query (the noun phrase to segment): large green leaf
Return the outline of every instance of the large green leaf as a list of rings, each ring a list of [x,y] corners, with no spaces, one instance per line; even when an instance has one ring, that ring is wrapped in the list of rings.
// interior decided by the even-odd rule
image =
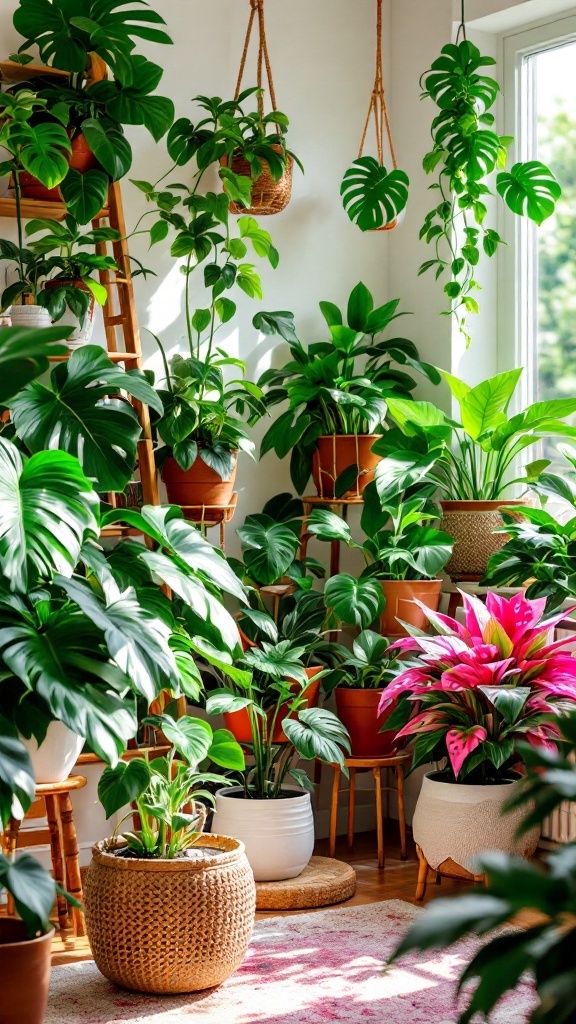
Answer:
[[[114,182],[127,174],[132,164],[132,151],[129,143],[121,131],[116,131],[109,128],[104,129],[103,123],[95,119],[87,119],[82,122],[82,130],[91,151]]]
[[[325,598],[327,606],[333,610],[343,622],[363,628],[367,627],[380,616],[385,606],[385,601],[381,584],[378,580],[368,578],[364,579],[359,579],[347,574],[340,574],[328,580],[325,587]]]
[[[243,526],[236,530],[243,546],[244,561],[249,575],[261,585],[271,585],[276,583],[287,571],[296,557],[300,546],[299,523],[293,529],[289,524],[275,522],[271,517],[263,514],[255,514],[248,517]]]
[[[120,761],[115,768],[106,768],[103,773],[98,784],[98,797],[104,809],[107,818],[137,799],[144,793],[149,783],[151,775],[148,763],[142,759],[137,758],[128,762]]]
[[[412,527],[407,533],[403,547],[412,555],[414,565],[420,574],[426,578],[434,578],[442,570],[449,560],[454,544],[454,539],[444,532],[429,526]]]
[[[489,431],[493,431],[506,420],[506,412],[523,370],[519,368],[511,371],[507,371],[485,381],[468,390],[460,403],[462,425],[471,438],[476,441],[480,439]]]
[[[66,155],[71,149],[70,141],[64,127],[56,123],[42,123],[33,128],[27,124],[22,124],[11,129],[10,136],[11,143],[17,142],[20,147],[20,160],[24,169],[37,178],[49,189],[56,187],[62,182],[69,170],[69,163]]]
[[[350,547],[352,541],[350,527],[342,517],[327,509],[314,508],[310,514],[306,524],[306,528],[309,533],[317,536],[320,540],[329,542],[336,541],[344,543]]]
[[[109,183],[108,174],[96,168],[92,168],[82,173],[71,167],[60,187],[62,197],[70,214],[81,224],[86,224],[95,218],[106,205]]]
[[[554,212],[555,206],[562,193],[560,186],[549,168],[538,160],[514,164],[509,172],[501,172],[497,177],[496,187],[499,194],[514,213],[527,216],[539,225]]]
[[[14,860],[0,853],[0,889],[5,888],[14,898],[16,911],[26,925],[28,937],[33,938],[39,933],[46,933],[50,928],[50,916],[56,897],[56,887],[52,876],[29,853],[22,853]]]
[[[462,166],[469,181],[479,181],[494,170],[497,162],[500,145],[500,140],[494,132],[479,130],[467,135],[466,134],[456,135],[451,141],[448,146],[451,156],[458,165]]]
[[[111,657],[130,680],[134,689],[151,703],[162,689],[178,688],[178,673],[173,653],[168,644],[170,629],[165,623],[144,608],[132,588],[114,593],[110,586],[105,600],[97,595],[84,580],[57,577],[58,584],[94,625],[103,632],[106,645]]]
[[[13,811],[13,798],[15,797],[20,804],[23,812],[26,812],[34,798],[35,790],[35,782],[31,760],[26,749],[19,738],[13,725],[4,717],[0,715],[0,823],[2,827],[6,827]]]
[[[196,769],[199,763],[206,759],[211,746],[213,733],[210,724],[202,720],[186,716],[174,720],[167,715],[149,717],[146,721],[162,731],[169,741],[181,755],[191,768]]]
[[[374,157],[364,156],[356,160],[346,172],[341,185],[341,192],[344,207],[350,219],[358,225],[362,231],[375,230],[393,222],[407,205],[409,180],[405,172],[397,169],[388,172]]]
[[[32,329],[21,327],[3,328],[0,334],[0,403],[5,403],[20,391],[24,386],[47,370],[49,366],[48,357],[66,355],[69,349],[62,341],[72,333],[73,328],[55,326],[50,328]]]
[[[8,579],[13,590],[25,591],[40,579],[49,579],[55,572],[70,575],[75,567],[85,538],[98,535],[95,514],[98,500],[76,459],[65,453],[52,451],[41,452],[24,461],[17,448],[0,437],[0,572]]]
[[[163,73],[161,68],[141,55],[130,56],[131,72],[131,82],[126,84],[119,82],[101,82],[92,87],[91,91],[99,99],[104,99],[108,115],[120,124],[145,125],[157,143],[171,126],[174,119],[174,103],[164,96],[150,95],[159,83]]]
[[[141,429],[136,412],[127,400],[114,396],[122,389],[161,413],[163,406],[141,370],[125,371],[111,361],[102,349],[94,345],[87,345],[73,352],[67,362],[58,365],[53,371],[48,385],[35,382],[27,386],[13,399],[12,408],[16,432],[33,452],[56,447],[75,455],[80,461],[85,473],[100,491],[122,491],[132,476]]]
[[[343,768],[345,755],[350,751],[350,742],[348,732],[336,716],[328,710],[316,708],[309,708],[299,711],[296,719],[284,719],[283,728],[287,738],[294,746],[302,758],[309,760],[317,758],[326,763],[339,765]]]

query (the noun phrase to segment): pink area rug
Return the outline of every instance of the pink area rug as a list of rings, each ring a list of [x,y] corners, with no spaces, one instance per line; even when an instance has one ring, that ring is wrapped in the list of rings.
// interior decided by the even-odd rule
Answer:
[[[414,955],[385,975],[382,970],[383,961],[420,910],[399,900],[264,920],[257,923],[249,952],[241,968],[222,987],[192,996],[144,996],[120,990],[103,978],[92,961],[54,968],[46,1024],[180,1024],[333,1024],[455,1024],[458,1016],[454,1001],[455,983],[461,968],[478,946],[473,940],[463,942],[453,951]],[[500,1004],[490,1024],[524,1024],[534,1003],[531,987],[527,982]]]

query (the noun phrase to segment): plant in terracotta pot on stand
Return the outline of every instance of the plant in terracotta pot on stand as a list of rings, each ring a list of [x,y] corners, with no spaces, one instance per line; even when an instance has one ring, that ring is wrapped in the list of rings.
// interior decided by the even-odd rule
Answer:
[[[366,488],[361,523],[365,538],[359,543],[355,541],[346,522],[330,510],[314,509],[309,517],[307,527],[310,533],[327,542],[337,540],[362,553],[366,565],[358,579],[346,574],[339,574],[328,581],[325,591],[327,603],[346,623],[364,626],[379,619],[381,633],[391,637],[406,634],[407,624],[421,629],[426,627],[426,608],[438,610],[443,581],[439,575],[452,555],[453,539],[431,524],[439,518],[439,512],[429,497],[430,487],[412,488],[387,505],[380,502],[375,481]],[[366,613],[373,616],[362,622],[362,603],[355,609],[355,602],[367,601]]]
[[[423,898],[428,868],[469,878],[480,874],[478,857],[485,849],[530,856],[536,846],[540,830],[533,829],[518,839],[516,833],[523,816],[519,811],[502,817],[502,809],[519,788],[519,740],[544,748],[555,745],[559,737],[558,718],[565,710],[576,707],[576,659],[561,648],[573,639],[550,643],[551,630],[565,615],[544,616],[545,598],[529,601],[520,594],[508,600],[490,592],[485,603],[464,593],[465,624],[443,615],[428,614],[439,635],[432,637],[419,634],[395,642],[396,649],[418,654],[419,666],[407,669],[384,691],[380,706],[383,710],[398,701],[388,725],[398,730],[397,738],[414,742],[413,768],[436,761],[439,767],[425,776],[413,820],[413,832],[421,863],[417,898]]]
[[[202,832],[211,798],[207,784],[228,784],[223,775],[209,769],[211,763],[224,771],[244,769],[244,753],[227,730],[213,730],[207,722],[188,717],[175,720],[166,714],[146,720],[173,744],[170,755],[150,761],[140,757],[105,770],[99,784],[99,796],[108,817],[128,805],[125,820],[134,816],[129,803],[136,802],[134,829],[96,844],[85,882],[86,925],[92,953],[99,970],[114,983],[135,991],[157,993],[193,992],[220,985],[238,968],[245,954],[254,924],[255,895],[254,882],[241,841]],[[157,908],[157,893],[163,890],[162,909]]]
[[[540,459],[522,469],[518,464],[520,455],[528,448],[549,437],[571,436],[573,429],[566,421],[576,410],[576,398],[554,399],[532,405],[514,415],[508,412],[523,370],[518,369],[500,374],[473,387],[442,371],[459,409],[459,421],[452,420],[430,403],[420,402],[411,403],[391,398],[388,411],[400,428],[383,437],[375,448],[383,458],[378,467],[377,483],[382,500],[390,500],[406,486],[405,481],[432,480],[437,483],[442,499],[443,527],[454,539],[454,552],[446,570],[453,578],[479,580],[484,576],[489,557],[503,546],[501,507],[518,505],[521,509],[529,499],[508,497],[516,485],[525,487],[536,479],[549,463]]]
[[[280,459],[290,454],[290,470],[292,481],[298,493],[303,493],[311,474],[320,497],[361,497],[366,486],[372,479],[379,458],[372,449],[384,428],[388,398],[393,395],[408,398],[416,383],[405,368],[416,369],[434,382],[440,381],[438,371],[419,360],[417,348],[405,338],[376,339],[400,314],[396,312],[400,300],[393,300],[375,309],[372,295],[360,282],[352,291],[348,302],[345,325],[342,312],[332,302],[321,302],[320,307],[330,332],[330,339],[304,347],[297,337],[287,338],[290,348],[290,360],[283,368],[266,370],[258,384],[266,391],[268,409],[287,401],[289,407],[279,415],[262,440],[261,457],[272,449]]]
[[[344,758],[349,749],[348,735],[337,717],[329,711],[311,706],[308,697],[312,685],[301,661],[305,649],[285,640],[277,644],[263,642],[261,647],[250,648],[236,665],[234,675],[228,672],[232,685],[216,689],[208,698],[206,707],[209,714],[224,714],[227,726],[234,732],[236,715],[244,711],[248,718],[249,732],[244,745],[253,763],[246,769],[240,786],[217,793],[213,829],[243,840],[256,881],[271,881],[295,877],[303,871],[312,856],[314,843],[314,822],[310,798],[312,786],[305,771],[297,767],[299,758],[320,760],[344,767]],[[241,728],[245,728],[245,716],[241,716]]]

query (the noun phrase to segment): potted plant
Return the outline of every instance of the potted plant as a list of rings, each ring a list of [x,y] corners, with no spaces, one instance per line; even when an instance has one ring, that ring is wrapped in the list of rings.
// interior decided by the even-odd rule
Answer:
[[[403,493],[387,505],[381,504],[374,481],[366,489],[361,524],[365,536],[361,544],[355,541],[346,522],[329,510],[313,509],[308,521],[308,531],[324,541],[339,541],[351,548],[361,551],[366,564],[358,579],[346,574],[335,575],[326,583],[325,594],[327,603],[343,621],[353,625],[367,625],[379,618],[381,632],[388,636],[405,634],[408,623],[422,630],[426,624],[425,607],[434,611],[438,608],[443,579],[438,576],[450,558],[453,542],[449,535],[430,524],[439,518],[439,512],[430,500],[426,489],[421,488]]]
[[[287,149],[285,138],[289,123],[287,116],[276,109],[266,116],[260,108],[261,88],[254,87],[243,90],[235,100],[222,100],[218,97],[197,96],[194,101],[208,114],[194,125],[189,118],[179,118],[168,133],[168,151],[177,165],[184,165],[195,156],[199,171],[216,161],[220,162],[220,175],[226,191],[231,191],[230,211],[236,214],[251,213],[258,216],[280,212],[288,203],[291,193],[293,162],[303,171],[302,165],[294,153]],[[259,110],[246,114],[242,106],[248,98],[257,95],[259,102]]]
[[[531,1024],[570,1024],[574,1014],[573,965],[574,930],[573,919],[576,878],[574,841],[561,844],[546,856],[545,863],[528,863],[496,851],[483,853],[478,864],[486,878],[486,886],[458,898],[435,900],[418,919],[390,957],[389,964],[414,950],[443,949],[472,932],[482,938],[480,949],[462,971],[458,987],[466,986],[468,1005],[463,1008],[462,1024],[478,1014],[488,1020],[501,997],[526,982],[526,974],[534,980],[536,1004],[531,991]],[[529,775],[514,803],[528,810],[533,805],[521,827],[524,832],[567,802],[573,805],[575,792],[574,761],[576,718],[573,713],[559,718],[562,752],[523,745]],[[527,921],[531,921],[517,929],[501,928],[514,919]]]
[[[71,23],[63,0],[54,4],[49,0],[36,4],[21,0],[13,19],[15,28],[26,38],[18,53],[36,44],[45,63],[71,73],[66,85],[50,80],[35,83],[48,112],[66,127],[69,157],[64,177],[57,188],[37,179],[32,169],[23,182],[24,195],[45,201],[64,201],[70,213],[83,225],[93,219],[106,204],[109,186],[128,172],[132,161],[131,148],[123,133],[123,125],[144,125],[158,143],[173,122],[174,106],[170,99],[154,94],[164,71],[159,66],[134,52],[135,40],[140,38],[159,43],[172,43],[170,37],[163,31],[164,19],[145,4],[146,11],[121,11],[122,4],[116,3],[97,9],[87,0],[82,0],[74,9],[83,27]]]
[[[490,592],[485,603],[464,593],[465,623],[427,613],[439,636],[416,635],[397,641],[396,649],[418,653],[419,667],[406,669],[384,692],[380,706],[383,711],[395,701],[399,702],[387,724],[398,730],[397,739],[408,738],[414,742],[413,768],[436,760],[441,766],[425,776],[413,821],[413,836],[427,864],[434,869],[456,865],[475,875],[479,872],[477,858],[484,849],[496,849],[528,856],[535,849],[539,832],[533,829],[518,841],[516,834],[520,819],[518,813],[501,818],[502,807],[518,789],[519,740],[540,747],[554,746],[559,736],[558,722],[561,713],[574,707],[576,699],[576,660],[560,648],[567,640],[549,643],[552,628],[562,619],[562,614],[542,619],[546,599],[528,600],[520,594],[508,600]]]
[[[375,309],[372,295],[360,282],[353,290],[348,301],[346,326],[341,311],[331,302],[321,302],[320,307],[330,332],[330,341],[311,344],[306,350],[295,335],[284,335],[290,346],[290,360],[280,369],[269,369],[260,377],[259,384],[266,392],[268,408],[287,401],[288,407],[266,432],[261,445],[261,457],[272,449],[280,459],[291,453],[290,469],[292,481],[298,493],[302,493],[312,472],[318,495],[326,497],[360,497],[373,476],[378,457],[373,451],[374,443],[382,433],[387,410],[387,400],[392,395],[408,397],[416,384],[408,373],[392,365],[393,361],[417,369],[435,382],[440,379],[437,371],[420,361],[414,343],[402,338],[376,342],[376,337],[400,314],[396,312],[399,300],[393,300]]]
[[[299,558],[303,525],[304,507],[302,501],[286,491],[273,497],[266,502],[261,513],[250,514],[236,531],[242,546],[242,560],[230,559],[230,563],[244,583],[251,588],[250,601],[254,608],[266,611],[265,596],[271,594],[280,601],[283,595],[296,589],[308,590],[312,587],[313,577],[320,578],[324,575],[324,567],[316,560],[309,557]],[[273,617],[278,621],[279,606]]]
[[[309,681],[301,661],[304,649],[286,640],[276,644],[264,643],[245,652],[231,677],[232,685],[214,690],[207,699],[206,708],[209,714],[224,714],[228,723],[235,713],[246,711],[250,722],[251,742],[245,744],[253,759],[253,765],[245,770],[242,785],[217,792],[213,829],[243,840],[256,881],[277,880],[295,877],[303,871],[312,856],[314,841],[314,824],[309,792],[311,785],[305,772],[296,767],[298,758],[317,759],[344,767],[344,756],[349,750],[348,735],[336,716],[327,710],[308,706],[307,693]]]
[[[529,406],[523,411],[511,416],[508,410],[523,370],[518,369],[502,373],[473,387],[442,371],[460,412],[458,421],[448,417],[430,403],[410,402],[393,398],[388,402],[389,412],[400,429],[384,435],[375,450],[383,457],[378,467],[376,484],[382,501],[390,500],[406,486],[406,481],[433,480],[439,488],[443,513],[442,527],[454,538],[454,552],[446,571],[455,579],[479,579],[484,576],[489,557],[503,545],[504,536],[492,532],[503,525],[499,509],[504,505],[527,505],[527,500],[506,497],[515,485],[528,485],[546,467],[546,462],[536,461],[526,468],[526,472],[519,471],[516,462],[521,453],[545,437],[571,436],[573,429],[565,421],[576,409],[576,399],[555,399]]]
[[[134,801],[139,823],[133,830],[96,843],[84,888],[87,932],[94,959],[100,971],[112,982],[134,991],[157,993],[194,992],[222,984],[239,965],[245,954],[254,924],[255,886],[241,841],[222,836],[202,833],[211,796],[206,787],[210,783],[228,784],[226,778],[209,770],[210,761],[220,768],[241,770],[245,765],[242,750],[226,730],[213,731],[207,721],[186,717],[174,721],[168,714],[148,719],[173,743],[170,755],[150,761],[140,757],[104,771],[97,791],[108,817]],[[156,904],[159,890],[164,894],[159,919]],[[134,814],[129,808],[124,820]]]
[[[548,611],[555,610],[576,597],[576,576],[574,570],[574,554],[576,542],[576,490],[571,475],[576,467],[576,449],[567,445],[558,445],[558,449],[569,463],[564,474],[545,472],[530,487],[541,499],[543,506],[552,498],[553,507],[559,502],[556,516],[545,508],[523,508],[521,519],[514,518],[512,510],[508,511],[505,505],[500,509],[504,525],[500,530],[507,538],[502,548],[490,557],[482,585],[496,588],[507,586],[524,588],[527,598],[546,597]]]
[[[386,638],[369,629],[364,629],[353,641],[352,650],[340,664],[323,679],[323,689],[330,694],[334,690],[338,716],[350,736],[352,756],[371,758],[391,755],[397,748],[394,731],[383,729],[392,710],[379,714],[378,708],[384,690],[406,666],[406,662],[400,660],[399,652],[390,648],[390,643]]]

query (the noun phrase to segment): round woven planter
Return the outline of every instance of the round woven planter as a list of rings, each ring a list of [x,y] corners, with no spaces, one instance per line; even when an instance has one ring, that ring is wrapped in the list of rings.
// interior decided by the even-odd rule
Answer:
[[[374,478],[374,470],[381,458],[372,452],[372,446],[382,435],[322,435],[318,439],[314,453],[312,470],[314,483],[319,497],[334,498],[334,485],[337,478],[351,466],[358,465],[358,475],[354,484],[343,496],[346,499],[362,497],[365,488]]]
[[[421,630],[426,630],[428,626],[428,621],[424,612],[416,602],[420,602],[432,611],[438,611],[443,582],[440,578],[432,580],[382,580],[381,584],[386,600],[386,605],[380,620],[380,632],[385,636],[394,637],[406,635],[406,631],[398,620],[405,622]]]
[[[431,868],[435,870],[450,861],[455,865],[475,874],[477,869],[477,856],[488,850],[496,850],[527,857],[534,853],[540,832],[539,828],[533,829],[520,839],[515,840],[515,833],[527,814],[524,807],[503,815],[503,805],[514,793],[519,781],[490,785],[477,785],[457,784],[440,781],[435,771],[424,776],[413,819],[413,836]]]
[[[15,919],[0,918],[0,977],[2,981],[0,1001],[0,1021],[4,1024],[42,1024],[45,1018],[50,981],[51,951],[54,929],[37,938],[27,939],[25,926],[22,921]]]
[[[99,969],[110,981],[133,991],[156,993],[182,993],[202,990],[221,984],[237,969],[245,956],[254,923],[255,899],[254,880],[241,842],[224,836],[204,835],[193,849],[193,856],[169,860],[130,859],[103,852],[104,841],[95,846],[84,889],[87,932],[93,956]]]
[[[242,215],[271,215],[281,212],[288,204],[291,198],[293,169],[293,157],[287,156],[286,168],[282,176],[276,181],[273,177],[266,161],[262,160],[262,173],[252,183],[251,203],[248,209],[239,204],[231,201],[229,208],[233,214]],[[233,155],[231,162],[231,169],[234,173],[247,177],[251,177],[251,164],[239,153]],[[273,147],[281,154],[281,147]]]
[[[505,524],[499,511],[502,507],[513,506],[523,507],[529,505],[529,499],[506,500],[502,499],[494,501],[441,501],[443,516],[440,527],[455,540],[452,556],[446,567],[446,572],[455,580],[480,579],[485,575],[489,558],[503,547],[507,539],[506,534],[493,533]]]

